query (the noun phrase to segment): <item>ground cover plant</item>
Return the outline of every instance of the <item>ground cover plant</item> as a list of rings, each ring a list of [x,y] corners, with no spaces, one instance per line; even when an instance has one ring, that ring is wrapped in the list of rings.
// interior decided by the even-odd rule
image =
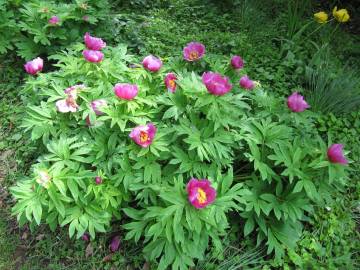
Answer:
[[[344,34],[341,29],[348,21],[342,21],[349,12],[317,7],[308,2],[299,7],[294,1],[278,13],[279,17],[257,34],[245,18],[257,12],[263,15],[259,20],[267,21],[270,17],[266,6],[250,1],[219,4],[210,1],[189,6],[187,1],[160,1],[150,4],[146,1],[133,1],[119,5],[126,12],[112,17],[114,25],[124,24],[122,28],[107,29],[102,36],[82,27],[75,39],[84,42],[65,45],[62,50],[46,58],[41,51],[26,60],[22,76],[27,78],[23,86],[5,74],[5,89],[21,88],[21,97],[7,93],[3,94],[1,113],[5,116],[1,129],[3,157],[7,150],[13,148],[18,169],[9,164],[1,201],[13,206],[12,212],[23,229],[10,230],[19,234],[28,247],[9,249],[20,258],[17,263],[0,260],[5,269],[63,269],[67,268],[136,269],[235,269],[283,268],[356,269],[356,256],[359,242],[355,224],[358,213],[358,149],[356,140],[358,107],[356,103],[336,103],[333,98],[342,82],[333,74],[344,74],[346,90],[342,95],[352,102],[358,96],[354,62],[348,62],[346,69],[353,68],[353,73],[341,73],[345,64],[337,58],[330,63],[335,46],[327,37],[332,30]],[[202,18],[198,26],[188,25],[196,32],[186,34],[172,19],[177,18],[179,24],[186,24],[188,10]],[[1,213],[3,220],[0,231],[7,230],[15,224],[6,213]],[[284,39],[262,39],[276,36],[270,31],[279,25]],[[305,37],[320,36],[319,45],[309,45]],[[239,32],[239,25],[228,23],[231,18],[240,20],[247,33]],[[168,41],[164,36],[169,30],[174,31],[174,39]],[[15,110],[3,100],[13,100],[19,107]],[[281,1],[274,1],[273,11],[281,7]],[[19,246],[19,240],[10,237],[9,242]],[[195,31],[213,28],[212,34]],[[205,15],[203,8],[206,3],[211,11]],[[167,29],[162,26],[167,22],[174,26]],[[0,234],[0,240],[5,243],[6,234]],[[320,75],[324,77],[323,81],[311,78]],[[212,20],[217,13],[222,20]],[[13,198],[6,191],[9,185]],[[46,252],[51,259],[43,258]]]

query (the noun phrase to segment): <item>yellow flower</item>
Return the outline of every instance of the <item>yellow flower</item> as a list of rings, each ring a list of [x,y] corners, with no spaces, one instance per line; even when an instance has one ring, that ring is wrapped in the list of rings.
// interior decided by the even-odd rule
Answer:
[[[338,21],[342,23],[346,22],[350,19],[350,15],[349,15],[347,10],[346,9],[342,9],[338,10],[337,9],[336,5],[333,10],[333,15],[336,19]]]
[[[315,20],[319,23],[322,24],[327,22],[328,18],[328,14],[323,11],[321,11],[314,14],[314,16]]]

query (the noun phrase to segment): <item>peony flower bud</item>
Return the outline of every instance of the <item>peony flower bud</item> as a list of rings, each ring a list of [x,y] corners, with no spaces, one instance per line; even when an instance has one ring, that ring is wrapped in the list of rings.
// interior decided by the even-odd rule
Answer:
[[[115,236],[115,238],[114,236],[110,244],[110,248],[111,252],[115,252],[119,250],[120,244],[120,238],[119,236]]]
[[[43,59],[39,57],[36,58],[32,60],[27,62],[24,66],[25,69],[28,74],[35,75],[43,69]]]
[[[249,78],[248,76],[245,76],[241,77],[241,78],[239,83],[241,87],[248,90],[252,90],[255,86],[255,82],[250,79]]]
[[[98,185],[102,184],[103,181],[101,177],[100,176],[96,176],[95,179],[95,183]]]
[[[334,144],[330,146],[327,152],[328,159],[333,163],[345,164],[349,163],[348,162],[343,153],[343,145],[341,144]]]
[[[145,57],[142,62],[144,68],[152,72],[157,72],[162,66],[162,61],[158,58],[152,55],[148,55],[150,56]]]
[[[232,57],[231,60],[231,66],[235,69],[239,69],[243,68],[244,64],[243,60],[240,56],[236,55]]]
[[[287,102],[288,107],[291,111],[296,112],[302,112],[306,110],[307,108],[311,108],[310,107],[304,99],[304,97],[296,92],[293,93],[293,94],[288,97]]]
[[[48,21],[49,24],[53,25],[57,25],[60,21],[59,17],[57,16],[52,16]]]
[[[91,35],[87,32],[84,37],[84,41],[86,46],[89,50],[94,50],[96,51],[101,50],[106,47],[106,43],[100,38],[89,36]]]

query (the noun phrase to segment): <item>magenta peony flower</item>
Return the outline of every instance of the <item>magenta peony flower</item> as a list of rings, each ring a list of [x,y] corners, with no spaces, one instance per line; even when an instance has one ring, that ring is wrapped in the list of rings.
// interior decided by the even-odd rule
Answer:
[[[210,181],[206,179],[199,180],[194,178],[193,178],[188,182],[187,187],[188,199],[191,204],[198,209],[203,208],[212,203],[213,203],[216,197],[216,191],[211,185]]]
[[[252,90],[255,86],[254,80],[253,82],[248,76],[245,76],[241,77],[241,78],[239,83],[241,87],[248,90]]]
[[[310,107],[304,99],[304,97],[296,92],[293,93],[293,94],[288,97],[287,102],[288,107],[291,111],[296,112],[302,112],[308,108],[310,108]]]
[[[152,55],[149,55],[145,57],[142,62],[144,68],[152,72],[157,72],[162,66],[162,61],[158,58]]]
[[[98,186],[99,185],[102,183],[102,178],[100,176],[96,176],[95,178],[95,182]]]
[[[28,74],[35,75],[43,69],[43,59],[39,57],[36,58],[32,60],[27,62],[24,66],[25,69]]]
[[[114,91],[117,97],[121,98],[119,99],[131,100],[136,97],[138,93],[138,89],[137,85],[133,84],[121,83],[119,83],[114,86]]]
[[[231,60],[231,66],[235,69],[239,69],[243,68],[244,64],[243,60],[240,56],[236,55],[232,57]]]
[[[90,36],[90,35],[87,31],[84,37],[84,41],[86,46],[89,50],[94,50],[96,51],[101,50],[106,47],[106,43],[100,38]]]
[[[348,162],[343,153],[343,145],[341,144],[332,144],[329,148],[327,152],[328,158],[332,163],[347,164]]]
[[[110,244],[110,248],[111,252],[115,252],[119,249],[120,245],[120,238],[119,236],[115,236],[115,238],[114,236]]]
[[[107,104],[106,100],[102,99],[98,99],[100,100],[95,100],[90,103],[91,107],[97,116],[98,115],[102,115],[104,113],[101,111],[101,107],[106,107],[107,105]]]
[[[166,86],[168,90],[169,91],[173,93],[174,93],[177,87],[176,82],[175,82],[177,79],[176,75],[173,73],[168,73],[165,77],[164,81]]]
[[[229,92],[232,88],[232,85],[229,81],[228,77],[224,76],[221,76],[221,74],[212,72],[205,72],[202,76],[202,80],[206,87],[209,93],[220,96],[225,94]]]
[[[204,56],[205,52],[205,47],[203,44],[196,42],[189,42],[183,50],[183,56],[185,60],[190,61],[195,61],[200,59]]]
[[[102,52],[93,50],[84,50],[83,53],[84,58],[88,61],[97,63],[102,61],[104,56],[104,54]]]
[[[58,100],[56,103],[57,110],[62,113],[72,112],[76,112],[79,106],[76,104],[76,100],[75,99],[72,95],[69,95],[66,99]]]
[[[53,25],[57,25],[60,21],[59,17],[55,16],[52,16],[48,21],[49,24]]]
[[[157,130],[155,126],[151,123],[149,123],[145,126],[138,126],[133,129],[129,135],[130,138],[137,144],[144,148],[149,146],[152,142],[155,136]]]

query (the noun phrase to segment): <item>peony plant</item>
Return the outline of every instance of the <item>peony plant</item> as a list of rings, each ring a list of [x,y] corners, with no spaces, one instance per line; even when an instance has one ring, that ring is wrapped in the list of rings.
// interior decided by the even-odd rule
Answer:
[[[33,173],[18,182],[11,190],[17,202],[12,211],[21,225],[28,222],[33,226],[45,223],[52,229],[67,226],[70,237],[93,239],[97,233],[109,231],[112,223],[122,220],[126,235],[117,236],[110,250],[118,250],[121,239],[144,243],[143,253],[146,259],[158,264],[158,269],[187,269],[195,265],[195,261],[204,259],[205,253],[210,251],[221,256],[223,249],[222,238],[232,229],[243,223],[243,235],[253,233],[259,244],[266,243],[269,254],[273,252],[280,258],[286,248],[292,248],[301,233],[301,221],[311,213],[313,206],[326,203],[335,187],[341,186],[346,179],[346,164],[341,145],[336,144],[328,149],[324,141],[316,134],[309,106],[298,92],[287,98],[276,98],[259,84],[240,74],[245,72],[244,68],[236,72],[229,68],[230,58],[221,65],[211,63],[211,53],[201,61],[206,61],[206,70],[190,63],[201,59],[206,51],[203,44],[192,42],[183,49],[183,58],[169,58],[165,63],[153,56],[148,56],[142,61],[126,54],[126,47],[122,45],[104,48],[102,61],[90,61],[81,54],[85,47],[99,53],[103,46],[103,41],[85,34],[85,45],[77,44],[63,53],[52,56],[58,70],[29,78],[22,93],[28,109],[23,124],[24,130],[29,132],[32,140],[38,140],[47,149],[33,166]],[[236,69],[240,69],[241,61],[237,59]]]

